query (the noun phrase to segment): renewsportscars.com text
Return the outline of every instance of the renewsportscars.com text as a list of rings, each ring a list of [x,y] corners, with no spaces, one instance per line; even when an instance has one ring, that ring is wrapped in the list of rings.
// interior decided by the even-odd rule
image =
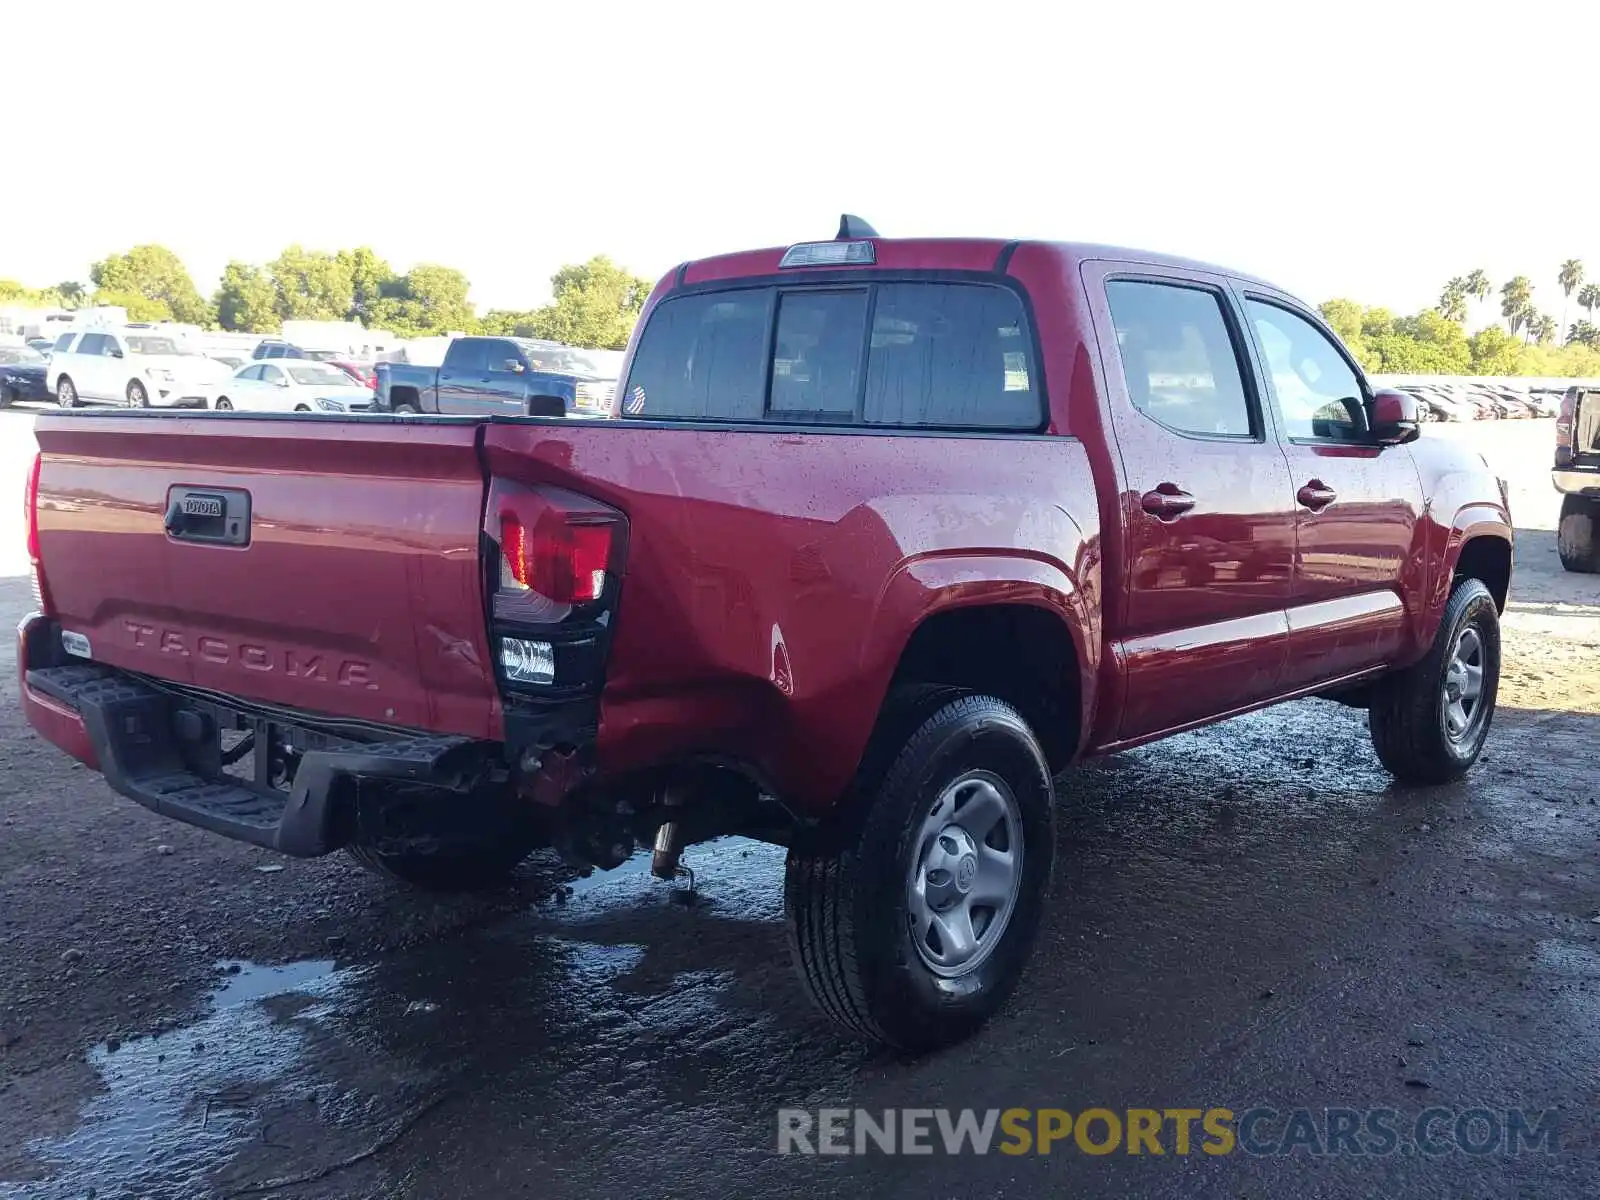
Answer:
[[[1276,1109],[1261,1107],[1236,1112],[1226,1108],[1133,1108],[1118,1110],[1095,1107],[1075,1111],[1055,1108],[966,1109],[916,1108],[872,1110],[843,1108],[779,1109],[777,1116],[777,1151],[781,1154],[824,1155],[1039,1154],[1063,1153],[1151,1155],[1353,1156],[1550,1153],[1561,1149],[1556,1112],[1509,1109],[1433,1107],[1410,1113],[1384,1108]]]

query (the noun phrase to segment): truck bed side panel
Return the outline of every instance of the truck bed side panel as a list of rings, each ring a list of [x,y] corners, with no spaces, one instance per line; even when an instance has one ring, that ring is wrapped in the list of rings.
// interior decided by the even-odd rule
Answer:
[[[599,748],[603,771],[645,766],[686,749],[756,761],[791,798],[820,807],[835,800],[861,753],[905,642],[929,607],[1004,594],[1005,600],[1066,610],[1098,588],[1098,540],[1093,487],[1081,445],[1060,437],[971,438],[667,427],[652,424],[495,422],[485,431],[485,459],[491,475],[572,488],[621,509],[630,520],[629,549],[603,701]],[[1098,627],[1083,630],[1087,657],[1098,653]],[[918,567],[958,563],[954,572]],[[1089,517],[1085,529],[1066,515]]]
[[[61,627],[88,636],[95,660],[257,701],[420,729],[482,737],[499,737],[500,710],[487,643],[478,541],[484,490],[473,424],[365,422],[317,418],[269,420],[224,416],[42,416],[36,429],[43,457],[39,512],[42,563]],[[173,486],[245,490],[251,498],[250,540],[247,546],[201,545],[169,537],[163,518]]]

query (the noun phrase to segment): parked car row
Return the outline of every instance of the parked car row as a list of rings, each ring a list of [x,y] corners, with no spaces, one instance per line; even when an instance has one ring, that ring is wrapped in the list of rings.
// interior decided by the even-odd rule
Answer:
[[[131,324],[113,327],[69,330],[41,348],[25,345],[0,348],[0,408],[22,401],[54,401],[65,409],[87,404],[294,412],[382,412],[457,415],[519,414],[605,418],[611,415],[621,352],[585,350],[535,339],[464,336],[447,340],[441,366],[364,362],[277,339],[262,340],[251,359],[196,353],[172,336]]]
[[[1499,419],[1525,419],[1556,416],[1560,402],[1560,393],[1483,383],[1440,382],[1436,384],[1396,384],[1422,402],[1424,420],[1441,421],[1457,421]]]

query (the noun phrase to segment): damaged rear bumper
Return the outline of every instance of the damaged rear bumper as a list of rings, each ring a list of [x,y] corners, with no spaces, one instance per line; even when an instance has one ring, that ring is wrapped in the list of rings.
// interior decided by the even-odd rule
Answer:
[[[350,842],[355,831],[356,781],[379,780],[448,787],[460,780],[463,759],[480,757],[481,744],[467,738],[392,731],[360,739],[337,736],[283,717],[233,706],[221,700],[187,695],[130,673],[66,656],[54,622],[34,614],[19,626],[18,660],[23,707],[30,724],[49,741],[102,774],[114,790],[162,815],[235,839],[299,857],[321,856]],[[222,731],[243,731],[258,747],[290,746],[296,763],[290,780],[276,779],[269,753],[257,754],[254,779],[225,772]]]

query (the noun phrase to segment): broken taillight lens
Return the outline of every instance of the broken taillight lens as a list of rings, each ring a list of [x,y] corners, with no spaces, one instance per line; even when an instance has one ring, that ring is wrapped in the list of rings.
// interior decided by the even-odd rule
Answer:
[[[614,526],[611,522],[568,524],[561,514],[549,509],[532,527],[526,525],[516,513],[503,513],[501,523],[502,585],[526,588],[557,604],[574,605],[593,602],[603,595],[614,538]]]

